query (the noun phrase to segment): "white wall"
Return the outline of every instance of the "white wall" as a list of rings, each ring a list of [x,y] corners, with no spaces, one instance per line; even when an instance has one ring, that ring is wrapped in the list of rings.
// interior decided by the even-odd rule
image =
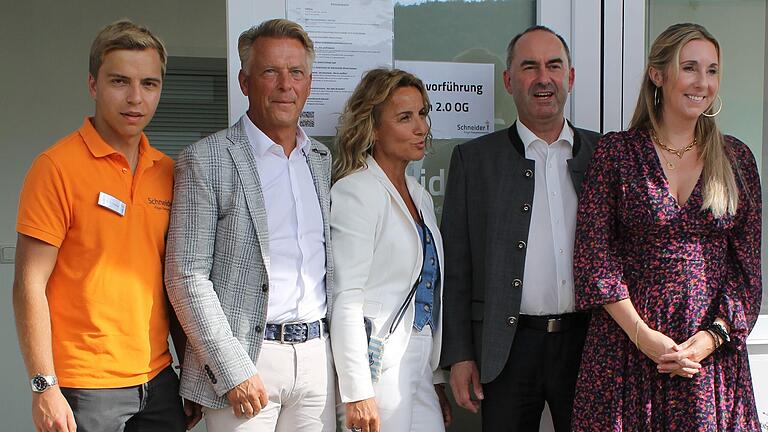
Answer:
[[[87,91],[88,55],[91,41],[100,28],[113,21],[126,17],[149,27],[165,41],[170,55],[226,58],[225,0],[165,0],[161,1],[137,0],[126,2],[112,0],[63,2],[28,0],[15,2],[4,0],[2,4],[3,24],[0,28],[0,136],[0,195],[3,199],[0,209],[0,244],[15,244],[15,218],[19,192],[25,173],[35,155],[64,135],[78,128],[86,115],[92,114],[93,106]],[[30,417],[30,393],[16,338],[11,303],[13,264],[0,264],[0,375],[0,428],[3,432],[32,431]]]

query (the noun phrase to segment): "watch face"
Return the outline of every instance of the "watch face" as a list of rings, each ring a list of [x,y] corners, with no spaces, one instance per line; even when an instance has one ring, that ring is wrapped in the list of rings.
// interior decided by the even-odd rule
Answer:
[[[42,391],[48,388],[49,384],[45,377],[41,376],[35,376],[32,380],[32,384],[37,391]]]

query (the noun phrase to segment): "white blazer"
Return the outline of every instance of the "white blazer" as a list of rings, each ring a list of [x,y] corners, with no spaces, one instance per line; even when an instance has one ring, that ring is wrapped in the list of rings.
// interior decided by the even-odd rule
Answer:
[[[403,200],[389,179],[373,158],[368,156],[367,168],[339,180],[331,189],[331,211],[330,216],[332,247],[335,268],[331,325],[331,340],[342,402],[346,403],[374,397],[368,361],[366,335],[363,323],[363,316],[373,319],[372,335],[385,337],[396,313],[421,272],[423,252],[418,230]],[[425,223],[433,235],[439,259],[440,275],[439,292],[442,300],[443,260],[443,246],[435,215],[431,195],[414,179],[406,175],[407,185],[411,196]],[[402,321],[385,345],[382,366],[385,371],[399,362],[408,344],[415,316],[415,297],[411,302]],[[433,336],[431,365],[435,375],[435,382],[444,382],[443,373],[438,370],[441,343],[443,314],[441,309]]]

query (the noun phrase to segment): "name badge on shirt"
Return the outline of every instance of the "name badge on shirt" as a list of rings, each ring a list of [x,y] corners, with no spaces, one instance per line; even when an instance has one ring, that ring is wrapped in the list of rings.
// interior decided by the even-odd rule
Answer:
[[[99,192],[98,205],[102,206],[120,215],[120,216],[124,216],[126,208],[126,204],[114,197],[104,192]]]

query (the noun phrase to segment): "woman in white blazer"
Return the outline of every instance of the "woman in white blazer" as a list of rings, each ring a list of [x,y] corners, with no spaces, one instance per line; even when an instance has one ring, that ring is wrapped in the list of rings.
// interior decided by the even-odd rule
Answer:
[[[331,233],[335,271],[331,339],[341,397],[345,407],[345,424],[350,430],[363,432],[444,431],[444,422],[450,422],[450,408],[442,391],[442,374],[438,369],[442,329],[442,244],[431,197],[417,181],[405,173],[408,162],[422,159],[431,139],[428,121],[429,101],[422,81],[405,71],[380,68],[367,72],[349,99],[341,116],[336,141],[337,156],[334,165],[334,184],[331,190]],[[370,319],[372,337],[386,340],[381,361],[381,375],[375,383],[371,377],[364,317]],[[401,306],[405,306],[401,321],[393,326]],[[413,298],[408,295],[414,287]]]

